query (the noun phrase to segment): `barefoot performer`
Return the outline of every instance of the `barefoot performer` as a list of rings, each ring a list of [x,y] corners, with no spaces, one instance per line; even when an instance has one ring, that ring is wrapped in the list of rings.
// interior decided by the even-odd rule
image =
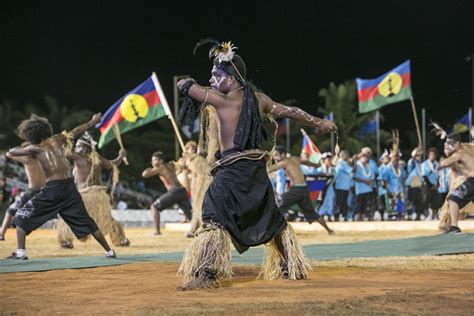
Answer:
[[[174,166],[164,161],[164,156],[162,152],[160,151],[153,153],[151,161],[152,168],[148,168],[143,171],[142,177],[146,178],[155,176],[159,176],[167,190],[167,192],[159,197],[151,206],[151,209],[155,226],[155,235],[161,235],[160,224],[160,212],[172,206],[177,203],[184,213],[187,221],[191,221],[191,212],[192,208],[188,196],[186,189],[180,184],[176,175]]]
[[[291,188],[283,194],[281,199],[278,203],[279,210],[284,213],[289,210],[292,206],[296,204],[301,208],[306,219],[310,224],[315,221],[322,225],[330,235],[335,235],[334,231],[329,228],[325,220],[315,210],[309,196],[310,193],[303,173],[300,166],[303,165],[314,167],[319,166],[319,164],[315,164],[308,161],[303,161],[296,157],[286,158],[286,149],[282,146],[276,146],[275,150],[274,159],[276,163],[269,168],[268,171],[270,173],[279,169],[284,169],[287,177],[290,179],[291,184]]]
[[[459,210],[466,206],[470,202],[474,201],[474,144],[462,143],[459,134],[451,134],[447,136],[444,147],[444,151],[447,157],[439,165],[440,170],[445,168],[452,167],[466,177],[466,180],[449,194],[447,199],[448,201],[449,212],[451,217],[451,226],[448,228],[447,233],[460,233],[461,231],[458,225],[458,220]]]
[[[106,252],[105,258],[116,258],[115,252],[109,246],[103,235],[92,218],[88,215],[81,197],[71,176],[70,167],[66,157],[72,149],[72,142],[74,138],[80,135],[100,121],[101,113],[94,115],[90,121],[75,128],[69,132],[53,135],[51,124],[46,119],[33,114],[29,119],[23,121],[18,128],[18,135],[31,144],[23,147],[17,147],[10,150],[9,154],[14,157],[25,156],[31,156],[37,159],[45,176],[46,184],[42,190],[18,210],[13,220],[13,224],[17,226],[17,235],[18,249],[8,259],[28,260],[25,244],[26,244],[26,236],[46,222],[54,218],[59,214],[71,228],[76,237],[80,239],[92,234]]]
[[[206,39],[198,43],[195,48],[208,43],[214,44],[209,54],[213,64],[211,81],[212,90],[198,85],[193,79],[181,80],[178,84],[178,89],[186,96],[180,115],[179,120],[182,125],[190,125],[199,112],[201,103],[213,105],[217,113],[219,147],[218,160],[211,169],[214,178],[205,196],[202,208],[204,225],[185,253],[179,272],[184,276],[185,285],[181,289],[185,290],[219,285],[219,281],[231,277],[230,246],[231,241],[237,250],[242,253],[252,246],[270,243],[261,274],[266,279],[284,278],[299,279],[307,277],[310,266],[304,255],[293,231],[287,223],[276,205],[273,189],[266,170],[267,162],[271,157],[269,153],[258,148],[266,136],[262,124],[260,113],[292,119],[300,123],[320,128],[324,132],[336,132],[336,126],[331,122],[317,118],[295,107],[291,107],[276,103],[263,93],[256,94],[245,80],[246,68],[243,59],[234,52],[235,47],[230,43],[220,43],[216,40]]]
[[[7,230],[11,225],[13,218],[18,210],[35,195],[36,195],[45,184],[45,180],[43,172],[39,163],[36,159],[30,156],[13,156],[7,152],[6,155],[7,158],[20,163],[23,164],[28,181],[28,189],[20,194],[20,200],[15,200],[6,211],[0,231],[0,241],[4,240],[5,234]]]
[[[112,209],[110,205],[110,197],[107,193],[107,187],[102,185],[101,178],[101,173],[103,169],[112,170],[112,195],[119,180],[119,172],[118,168],[126,156],[126,150],[120,149],[118,157],[111,161],[104,158],[98,154],[95,147],[96,143],[90,134],[86,132],[76,143],[75,150],[68,157],[74,164],[74,178],[88,213],[98,226],[101,232],[105,235],[110,235],[112,242],[115,246],[129,246],[130,242],[125,235],[122,224],[115,220],[112,216]],[[73,235],[71,231],[64,221],[60,218],[57,225],[58,241],[63,248],[73,248]],[[85,238],[80,241],[85,241],[89,238]]]

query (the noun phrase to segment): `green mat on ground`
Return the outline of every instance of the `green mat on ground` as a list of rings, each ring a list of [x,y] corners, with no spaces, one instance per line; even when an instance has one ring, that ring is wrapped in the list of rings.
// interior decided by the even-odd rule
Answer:
[[[474,233],[464,233],[456,235],[452,234],[390,240],[376,240],[352,243],[322,244],[304,246],[305,254],[312,260],[328,260],[348,258],[377,257],[434,255],[465,253],[474,253]],[[146,262],[180,262],[183,252],[143,254],[121,256],[117,259],[105,259],[99,256],[33,259],[28,261],[0,260],[0,273],[43,271],[62,269],[72,269],[87,268]],[[263,247],[257,247],[250,250],[241,255],[233,251],[233,265],[261,264],[263,255]]]

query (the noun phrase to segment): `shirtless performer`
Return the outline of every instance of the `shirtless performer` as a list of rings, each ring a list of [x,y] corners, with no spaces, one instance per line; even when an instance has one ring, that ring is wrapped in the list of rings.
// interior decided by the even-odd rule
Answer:
[[[284,213],[296,204],[302,209],[306,219],[310,224],[315,221],[316,221],[322,225],[330,235],[334,235],[336,233],[328,227],[326,221],[315,210],[312,204],[309,196],[309,192],[304,175],[301,169],[301,165],[305,165],[315,167],[320,165],[307,161],[303,161],[296,157],[287,158],[285,148],[281,146],[277,146],[275,149],[274,159],[276,163],[269,168],[268,172],[270,173],[279,169],[284,169],[287,177],[288,177],[291,183],[291,187],[287,192],[283,193],[281,200],[277,203],[282,213]]]
[[[164,161],[164,156],[162,152],[160,151],[153,153],[151,161],[152,168],[148,168],[143,171],[142,177],[147,178],[155,176],[159,176],[168,191],[158,198],[151,206],[155,227],[155,235],[161,235],[160,224],[160,212],[172,206],[177,203],[184,213],[187,220],[191,220],[191,210],[192,208],[186,190],[179,182],[175,173],[174,167]]]
[[[217,115],[219,144],[220,150],[217,154],[219,159],[212,167],[213,181],[206,193],[203,204],[203,227],[186,252],[179,271],[184,277],[185,285],[179,289],[185,290],[208,287],[218,286],[221,280],[231,277],[230,241],[241,254],[250,247],[268,243],[266,258],[262,267],[261,277],[268,279],[285,278],[296,280],[306,278],[310,267],[291,227],[287,223],[276,204],[273,189],[267,174],[266,165],[271,156],[258,148],[266,136],[259,113],[270,115],[276,118],[285,117],[306,125],[317,127],[324,132],[336,132],[336,127],[334,123],[314,117],[298,108],[276,103],[263,93],[255,93],[245,79],[246,69],[243,59],[233,52],[235,48],[229,43],[220,43],[210,38],[200,42],[196,47],[209,43],[213,44],[209,55],[213,64],[210,82],[212,90],[199,85],[192,79],[181,80],[177,86],[186,97],[179,118],[181,124],[186,125],[193,121],[200,108],[200,103],[212,105],[216,109]]]
[[[100,121],[101,113],[94,115],[90,121],[75,128],[67,133],[53,135],[51,125],[46,118],[39,117],[33,114],[29,119],[23,121],[18,128],[18,135],[31,144],[24,147],[17,147],[10,150],[9,154],[14,157],[29,156],[37,159],[44,174],[46,183],[42,190],[18,210],[13,220],[13,224],[16,225],[18,249],[8,259],[28,260],[26,249],[26,236],[46,222],[60,214],[72,230],[78,239],[92,234],[106,252],[105,258],[116,258],[115,252],[110,247],[94,221],[88,214],[78,191],[71,176],[70,167],[66,157],[67,153],[72,147],[72,139],[80,135]]]
[[[439,165],[440,170],[444,168],[451,167],[462,173],[467,179],[458,187],[448,195],[448,203],[451,219],[451,226],[448,228],[447,233],[461,233],[461,230],[458,226],[458,220],[459,210],[465,206],[470,202],[474,201],[474,144],[461,143],[461,137],[457,134],[451,134],[447,136],[444,147],[444,151],[447,157]]]
[[[95,149],[95,142],[90,134],[86,132],[76,143],[75,149],[67,158],[74,163],[74,169],[73,173],[76,185],[80,193],[88,213],[98,226],[100,230],[105,236],[109,235],[112,241],[115,246],[130,246],[130,241],[125,236],[122,224],[112,218],[112,210],[110,204],[110,197],[107,193],[107,187],[102,185],[101,178],[101,173],[103,169],[112,170],[112,176],[113,180],[112,189],[112,193],[118,180],[118,168],[126,155],[126,150],[120,150],[118,157],[111,161],[106,159],[99,155]],[[57,225],[58,236],[58,240],[62,248],[73,248],[73,235],[71,231],[64,221],[60,218]],[[81,240],[86,241],[87,237]]]
[[[45,180],[43,172],[37,160],[30,156],[19,156],[15,157],[8,153],[5,154],[7,158],[20,163],[23,164],[28,181],[28,189],[20,194],[20,198],[10,205],[5,214],[2,225],[0,229],[0,241],[5,240],[5,234],[7,230],[11,225],[13,218],[20,207],[21,207],[27,202],[35,195],[36,195],[45,184]]]

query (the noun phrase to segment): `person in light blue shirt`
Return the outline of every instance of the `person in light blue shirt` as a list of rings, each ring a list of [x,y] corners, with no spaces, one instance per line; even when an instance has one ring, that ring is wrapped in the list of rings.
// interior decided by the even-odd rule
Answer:
[[[329,176],[334,176],[334,167],[332,166],[331,157],[332,159],[332,154],[328,152],[322,154],[321,158],[322,162],[321,166],[317,167],[316,170],[316,175]]]
[[[422,157],[422,152],[421,148],[417,148],[412,151],[412,158],[408,160],[407,169],[407,176],[405,182],[408,194],[407,199],[411,202],[412,206],[412,214],[416,214],[416,220],[420,220],[421,214],[425,213],[424,212],[424,205],[422,188],[423,184],[422,165],[421,161]]]
[[[390,153],[391,162],[384,169],[382,177],[383,184],[387,191],[387,195],[389,199],[390,205],[389,204],[390,210],[397,212],[397,218],[400,219],[404,216],[404,202],[405,196],[404,189],[404,182],[405,174],[399,163],[400,157],[400,153],[397,151]]]
[[[301,165],[301,169],[304,175],[307,176],[313,176],[317,174],[317,167],[305,165]],[[304,152],[302,152],[300,156],[301,161],[309,161],[309,157],[308,153]]]
[[[334,186],[335,190],[336,207],[337,211],[336,215],[336,219],[341,215],[347,221],[348,203],[348,198],[349,192],[351,185],[352,172],[353,166],[349,162],[349,154],[346,150],[342,150],[339,154],[339,160],[335,168],[335,176],[334,180],[335,182]]]
[[[439,164],[436,160],[438,156],[438,152],[435,148],[431,148],[427,150],[428,159],[423,162],[422,167],[422,175],[425,181],[426,186],[425,191],[425,198],[423,203],[425,212],[434,215],[433,209],[437,204],[435,200],[437,190],[438,180],[438,168]],[[431,212],[428,211],[431,209]]]
[[[358,156],[358,161],[354,165],[353,170],[355,185],[355,192],[357,197],[358,211],[358,220],[363,220],[365,215],[369,215],[369,220],[373,220],[373,183],[375,180],[375,176],[368,162],[369,158],[365,152],[361,152]]]
[[[381,184],[384,171],[387,167],[390,162],[389,154],[388,151],[385,151],[380,158],[381,165],[379,166],[378,171],[378,175],[377,179],[379,183],[378,188],[378,198],[377,202],[378,206],[378,211],[380,212],[382,221],[384,220],[384,214],[387,207],[386,203],[386,199],[385,199],[387,191]]]

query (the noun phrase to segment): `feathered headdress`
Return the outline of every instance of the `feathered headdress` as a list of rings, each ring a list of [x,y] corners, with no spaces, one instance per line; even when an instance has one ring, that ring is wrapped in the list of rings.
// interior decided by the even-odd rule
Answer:
[[[431,124],[429,125],[433,126],[433,128],[432,132],[434,132],[438,137],[439,135],[440,139],[445,139],[447,135],[447,133],[438,123],[431,121]]]
[[[198,48],[203,45],[208,44],[213,44],[209,52],[209,60],[213,60],[217,58],[220,64],[223,61],[227,62],[231,62],[235,54],[234,50],[239,49],[231,43],[231,41],[227,42],[220,42],[212,38],[206,38],[200,40],[197,42],[193,51],[193,54],[195,54]]]
[[[233,61],[235,55],[235,50],[239,48],[233,45],[231,41],[225,42],[219,42],[218,40],[211,38],[206,38],[198,41],[194,47],[193,54],[195,54],[198,48],[204,45],[209,44],[213,44],[209,52],[209,58],[212,62],[217,60],[219,64],[226,62],[230,63],[242,81],[244,81],[244,77],[240,72],[235,65]]]
[[[399,155],[400,154],[399,149],[400,142],[399,133],[398,129],[394,129],[393,131],[392,129],[392,146],[390,156],[397,155]]]

